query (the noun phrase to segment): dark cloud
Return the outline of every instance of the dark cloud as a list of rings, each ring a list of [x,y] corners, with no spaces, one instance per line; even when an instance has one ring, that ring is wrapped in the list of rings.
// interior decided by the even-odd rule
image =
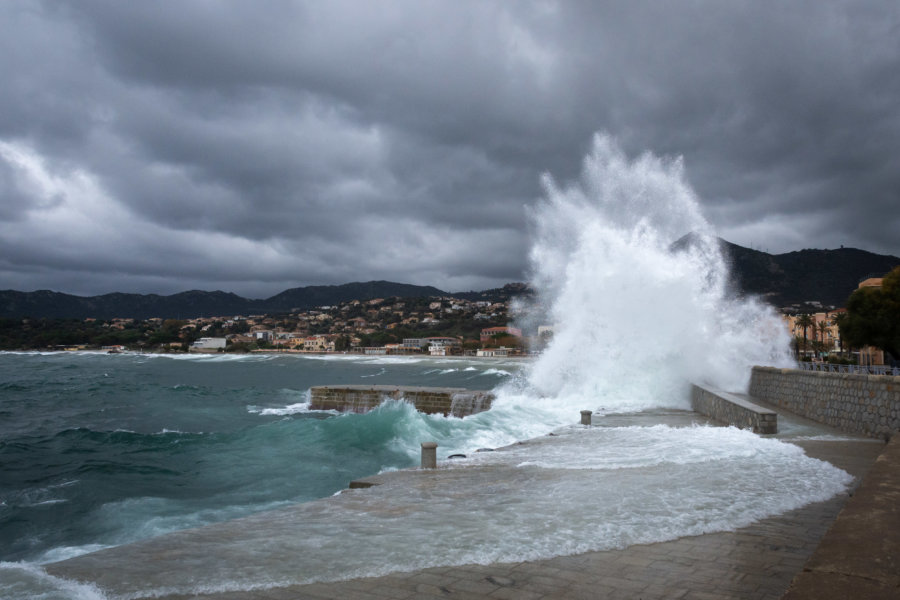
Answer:
[[[549,171],[560,182],[576,177],[595,131],[610,132],[628,153],[680,156],[709,220],[731,241],[776,252],[843,245],[900,255],[900,77],[900,7],[893,1],[835,2],[483,2],[308,3],[280,0],[222,5],[191,1],[146,3],[88,0],[76,3],[2,3],[0,12],[0,288],[49,288],[88,294],[117,290],[167,293],[192,288],[229,290],[261,297],[291,286],[384,278],[465,290],[524,278],[528,243],[527,208],[541,195],[540,174]]]

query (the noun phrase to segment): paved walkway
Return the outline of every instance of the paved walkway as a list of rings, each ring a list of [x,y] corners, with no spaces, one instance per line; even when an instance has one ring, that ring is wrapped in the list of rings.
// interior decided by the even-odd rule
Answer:
[[[846,494],[822,503],[814,504],[733,532],[711,534],[646,545],[639,545],[616,551],[596,552],[532,562],[435,568],[380,577],[339,582],[303,585],[253,592],[241,592],[201,596],[177,596],[170,599],[261,600],[379,600],[412,598],[426,600],[514,599],[519,600],[561,599],[584,600],[601,598],[610,599],[760,600],[781,598],[793,578],[803,567],[847,500]],[[869,441],[797,441],[809,455],[825,459],[859,477],[868,469],[885,445]]]
[[[784,600],[828,600],[841,598],[892,599],[900,598],[900,435],[895,435],[873,466],[854,495],[847,503],[804,568],[794,579]]]
[[[661,599],[667,598],[702,599],[781,599],[794,576],[801,571],[847,500],[847,493],[825,502],[813,504],[777,517],[766,519],[736,531],[681,538],[667,542],[631,546],[623,550],[586,553],[531,562],[439,567],[378,577],[252,591],[167,597],[171,600],[299,600],[314,599],[375,600],[412,598],[421,599],[592,599],[596,598]],[[785,418],[782,413],[778,422],[782,432],[776,436],[802,446],[810,456],[826,460],[851,473],[858,482],[885,447],[883,443],[843,435],[801,419]],[[834,438],[820,436],[832,433]]]

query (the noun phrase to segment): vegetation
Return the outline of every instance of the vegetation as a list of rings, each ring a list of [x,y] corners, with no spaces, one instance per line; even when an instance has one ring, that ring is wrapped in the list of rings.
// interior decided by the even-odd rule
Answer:
[[[111,327],[109,323],[104,321],[72,319],[16,319],[0,318],[0,350],[47,349],[80,345],[87,345],[99,347],[117,345],[134,345],[142,341],[148,341],[150,335],[156,328],[152,325],[141,322],[132,323],[121,328]]]
[[[888,352],[895,357],[900,357],[900,267],[896,267],[883,278],[882,288],[861,288],[854,291],[847,302],[847,312],[839,317],[838,324],[843,341],[850,346],[857,348],[868,345],[877,347]]]

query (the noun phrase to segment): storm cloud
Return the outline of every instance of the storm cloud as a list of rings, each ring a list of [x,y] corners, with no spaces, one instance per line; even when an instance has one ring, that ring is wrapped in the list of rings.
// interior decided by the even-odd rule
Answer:
[[[290,287],[383,279],[430,285],[449,290],[480,289],[527,277],[528,209],[540,197],[543,172],[562,182],[576,177],[596,131],[611,135],[631,157],[646,152],[681,158],[707,218],[728,241],[772,252],[847,246],[900,256],[900,6],[895,0],[852,2],[422,2],[130,2],[85,0],[77,2],[0,2],[0,289],[49,289],[79,294],[223,289],[251,297],[264,297]]]

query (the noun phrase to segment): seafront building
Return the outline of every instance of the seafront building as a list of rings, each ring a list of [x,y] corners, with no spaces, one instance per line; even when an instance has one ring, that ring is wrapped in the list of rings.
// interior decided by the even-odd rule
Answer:
[[[225,349],[227,342],[226,338],[222,337],[201,337],[201,338],[193,342],[190,349],[195,352],[218,352]]]

